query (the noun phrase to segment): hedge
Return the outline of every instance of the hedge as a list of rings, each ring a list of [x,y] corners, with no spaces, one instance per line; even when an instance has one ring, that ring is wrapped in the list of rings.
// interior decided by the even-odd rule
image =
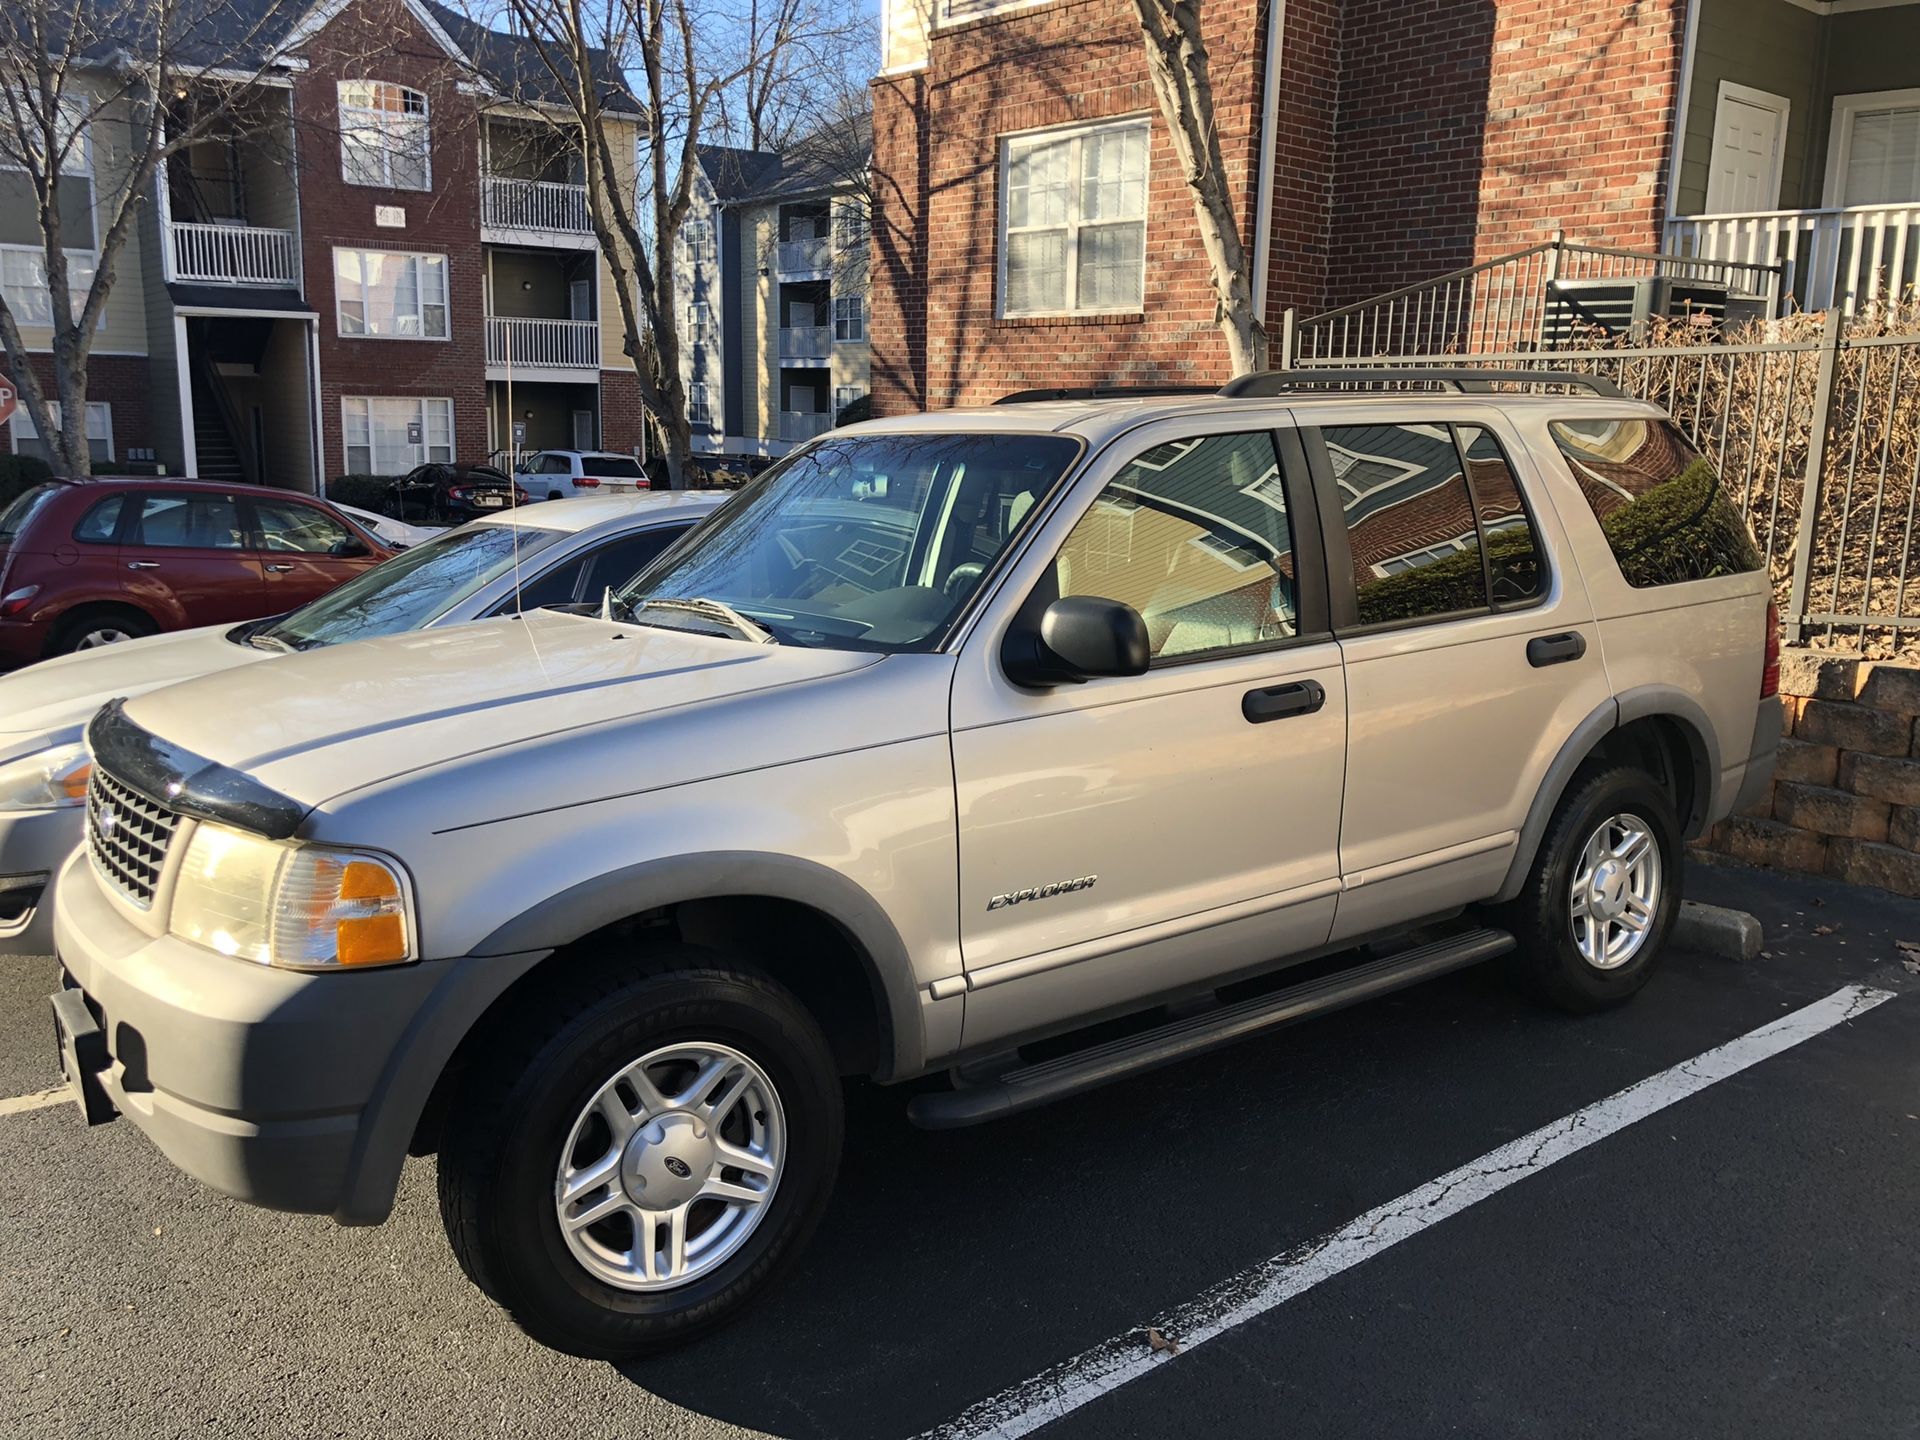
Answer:
[[[1483,609],[1487,604],[1479,550],[1476,546],[1421,567],[1361,585],[1357,593],[1358,620],[1363,625]],[[1496,575],[1503,570],[1531,586],[1537,584],[1538,558],[1532,530],[1520,528],[1497,531],[1490,537],[1488,549]]]
[[[20,494],[52,477],[51,467],[42,459],[30,455],[0,454],[0,507],[4,507]]]
[[[336,476],[327,485],[327,499],[389,516],[394,514],[389,488],[400,477],[394,476],[358,473]]]

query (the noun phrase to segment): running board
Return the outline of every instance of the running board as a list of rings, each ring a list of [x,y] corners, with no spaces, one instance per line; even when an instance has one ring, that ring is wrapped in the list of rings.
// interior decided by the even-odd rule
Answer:
[[[1506,953],[1517,943],[1509,933],[1493,929],[1476,929],[1269,994],[1207,1010],[1139,1034],[1103,1043],[1059,1058],[1017,1068],[964,1088],[919,1094],[909,1102],[908,1115],[913,1124],[926,1129],[958,1128],[1004,1117],[1095,1088],[1115,1080],[1179,1061],[1265,1031],[1338,1010]]]

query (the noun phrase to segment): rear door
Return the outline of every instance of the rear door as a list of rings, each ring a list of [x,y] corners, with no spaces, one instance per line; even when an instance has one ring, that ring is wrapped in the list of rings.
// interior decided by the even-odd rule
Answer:
[[[128,596],[171,629],[237,621],[275,612],[268,598],[260,560],[250,546],[247,520],[241,499],[230,493],[176,490],[139,493],[134,511],[123,520],[118,559],[126,573]]]
[[[1611,695],[1587,591],[1563,558],[1567,547],[1551,507],[1525,498],[1543,492],[1498,411],[1465,403],[1458,411],[1402,410],[1356,400],[1316,411],[1322,425],[1303,430],[1326,528],[1331,606],[1344,657],[1349,710],[1348,775],[1339,846],[1344,887],[1334,938],[1354,937],[1491,895],[1503,879],[1529,806],[1562,742]]]
[[[371,566],[380,558],[359,536],[327,511],[293,496],[256,495],[250,496],[252,544],[261,565],[269,602],[267,613],[278,613],[303,605]]]

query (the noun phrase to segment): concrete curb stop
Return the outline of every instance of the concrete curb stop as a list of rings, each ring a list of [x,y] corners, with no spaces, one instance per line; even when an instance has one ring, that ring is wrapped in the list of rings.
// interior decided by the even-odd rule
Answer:
[[[1750,961],[1759,955],[1763,941],[1763,930],[1758,918],[1746,912],[1692,901],[1683,901],[1671,935],[1671,943],[1680,948],[1702,952],[1717,958]]]

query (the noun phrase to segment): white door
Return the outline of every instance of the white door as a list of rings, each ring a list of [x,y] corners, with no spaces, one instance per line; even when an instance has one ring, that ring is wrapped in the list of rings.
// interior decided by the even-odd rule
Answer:
[[[573,447],[578,450],[589,451],[596,449],[596,439],[594,421],[594,414],[593,410],[577,409],[572,412]]]
[[[570,318],[575,321],[586,321],[594,318],[592,311],[592,282],[585,277],[570,281],[569,290]]]
[[[1720,86],[1705,205],[1709,214],[1752,213],[1778,209],[1790,105],[1788,98],[1723,81]]]

